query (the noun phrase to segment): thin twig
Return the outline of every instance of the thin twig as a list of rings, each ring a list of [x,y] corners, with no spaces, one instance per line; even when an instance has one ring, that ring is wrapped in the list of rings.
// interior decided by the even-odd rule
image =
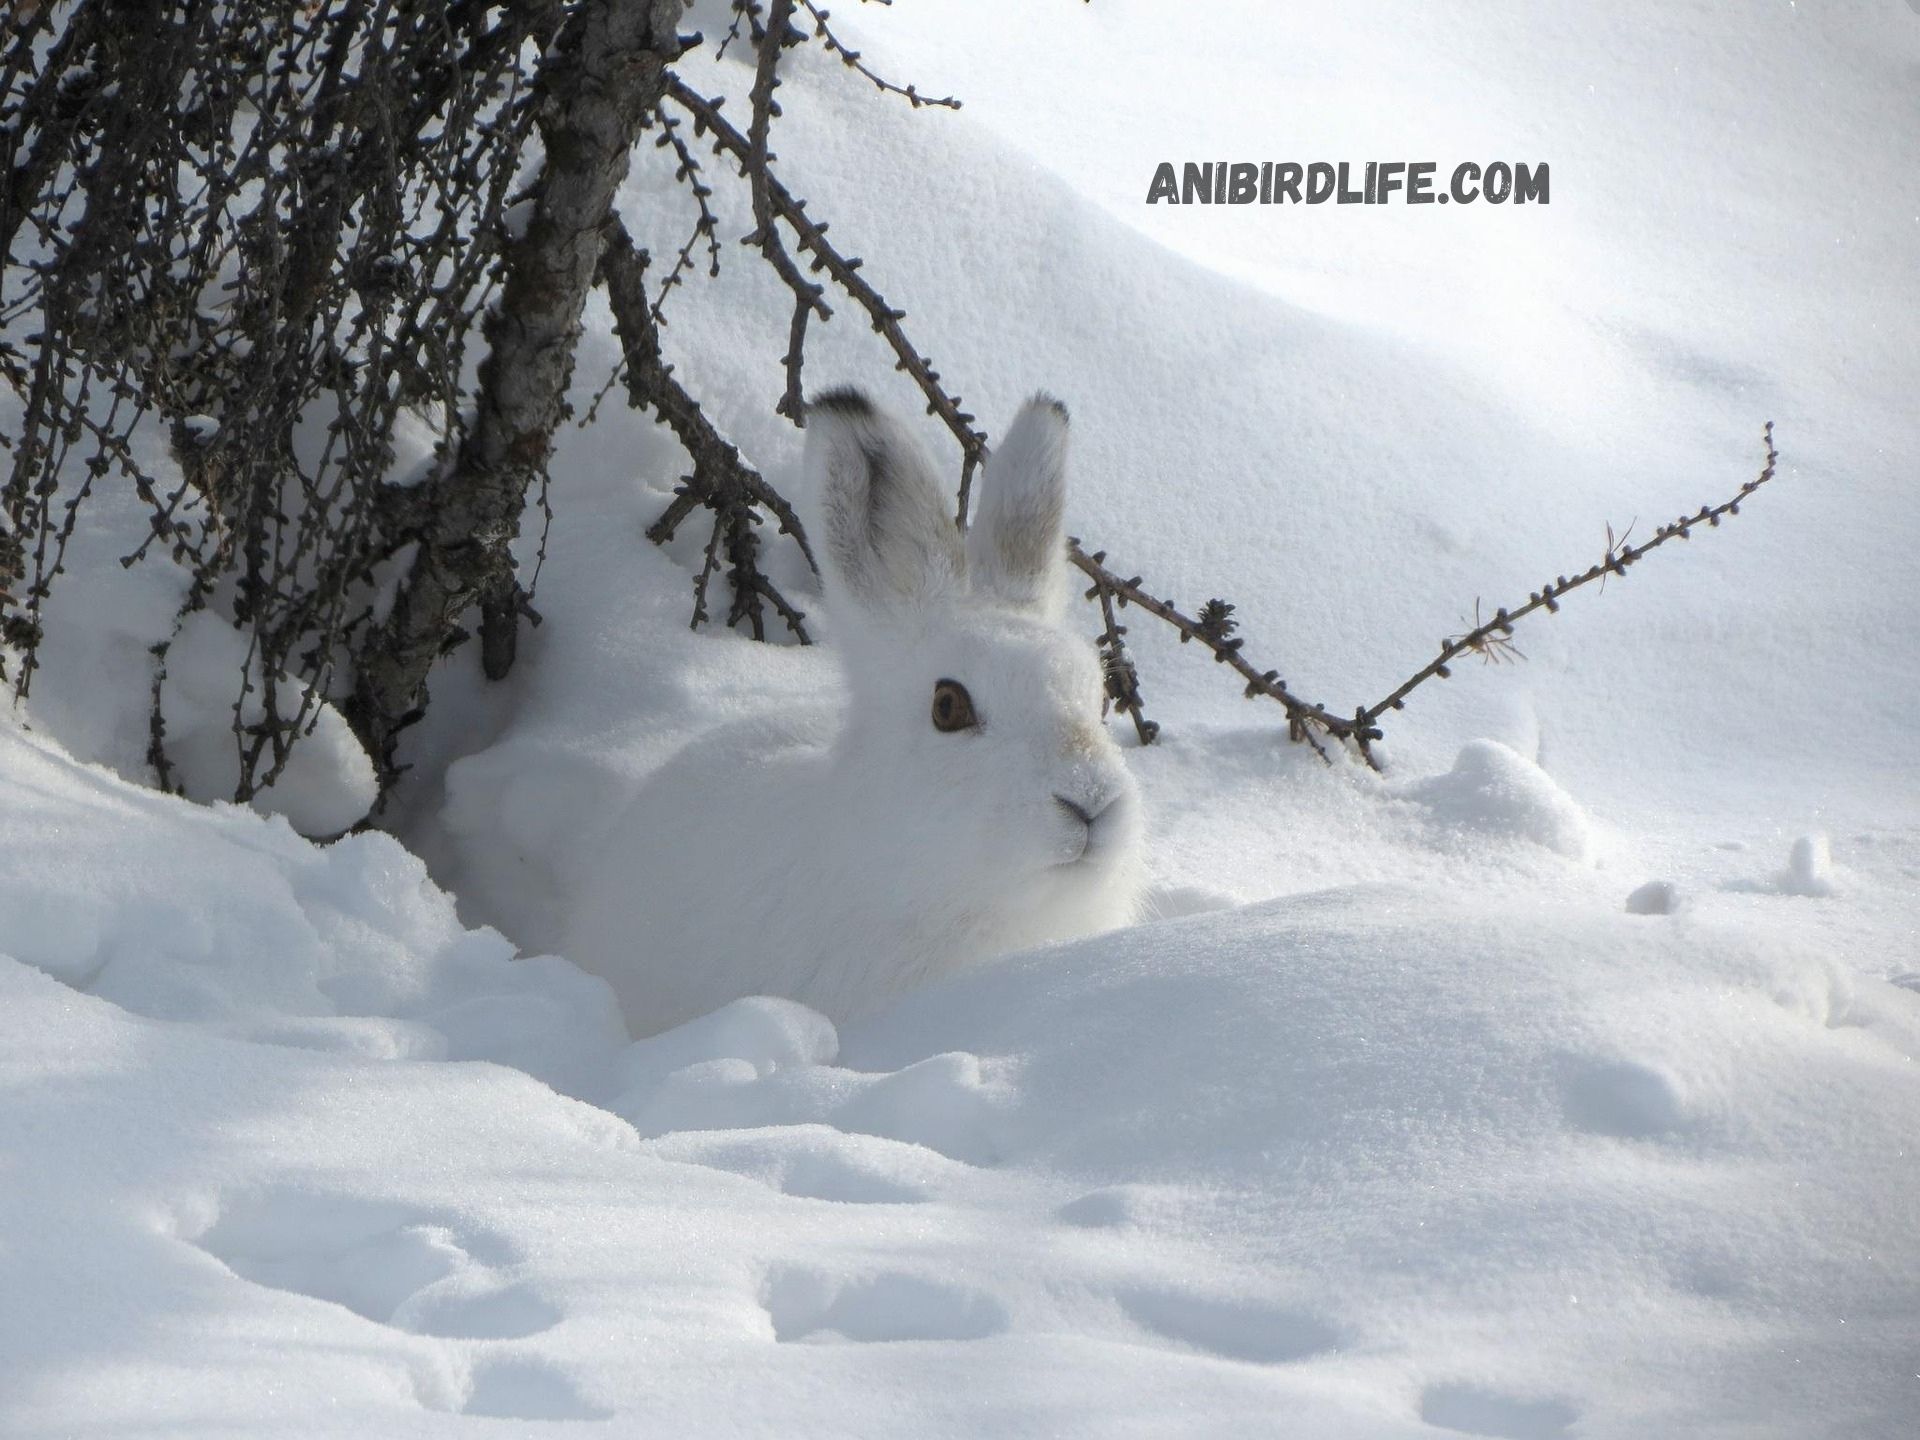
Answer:
[[[913,380],[926,400],[928,413],[942,420],[963,450],[963,464],[958,503],[958,519],[965,525],[972,478],[987,454],[986,434],[975,427],[975,417],[966,411],[959,396],[944,390],[939,373],[909,340],[900,324],[907,312],[893,308],[859,273],[863,262],[857,257],[842,256],[826,238],[827,224],[813,221],[802,202],[794,197],[774,175],[763,176],[766,197],[774,212],[792,228],[802,249],[812,258],[814,270],[825,270],[840,288],[867,314],[874,330],[881,335],[896,356],[896,366]],[[704,97],[675,75],[668,78],[666,96],[696,118],[696,133],[710,132],[717,150],[729,153],[746,170],[753,162],[754,150],[748,139],[721,115],[721,100]]]
[[[1140,745],[1152,744],[1159,732],[1158,723],[1145,718],[1137,671],[1123,642],[1126,628],[1118,622],[1116,615],[1115,592],[1111,587],[1097,583],[1087,593],[1086,598],[1098,598],[1105,628],[1096,641],[1100,645],[1107,698],[1111,705],[1131,718]]]
[[[1773,421],[1764,426],[1765,462],[1757,477],[1744,483],[1736,495],[1716,506],[1706,506],[1657,529],[1652,538],[1631,548],[1608,527],[1608,548],[1601,561],[1572,577],[1562,575],[1530,594],[1529,600],[1519,607],[1498,609],[1491,619],[1458,636],[1444,640],[1435,658],[1408,678],[1382,700],[1358,712],[1356,737],[1364,753],[1369,738],[1378,738],[1377,723],[1387,711],[1402,709],[1407,695],[1429,679],[1450,677],[1452,664],[1467,653],[1488,653],[1487,646],[1505,644],[1516,622],[1541,609],[1554,614],[1567,594],[1597,580],[1603,583],[1608,575],[1623,578],[1629,567],[1672,539],[1688,539],[1693,528],[1703,524],[1716,529],[1725,517],[1737,515],[1742,501],[1776,476],[1778,455],[1773,442]]]
[[[868,80],[880,91],[905,98],[914,109],[924,106],[961,109],[961,102],[952,96],[937,98],[922,95],[912,83],[903,86],[888,81],[876,73],[863,62],[861,52],[853,50],[840,41],[828,25],[830,13],[810,0],[800,0],[801,7],[814,19],[816,36],[821,39],[829,53],[837,56],[848,67]]]
[[[1243,641],[1219,634],[1216,629],[1184,614],[1170,602],[1155,597],[1141,588],[1141,577],[1123,578],[1105,566],[1105,551],[1088,554],[1077,538],[1068,538],[1068,559],[1094,582],[1088,597],[1110,595],[1122,607],[1131,603],[1175,627],[1183,642],[1194,641],[1210,651],[1217,662],[1227,664],[1243,678],[1247,697],[1264,696],[1280,704],[1288,716],[1290,738],[1307,743],[1324,759],[1330,758],[1318,735],[1325,732],[1346,740],[1354,737],[1354,722],[1332,714],[1320,706],[1302,701],[1287,689],[1277,671],[1258,671],[1240,653]]]
[[[664,132],[655,145],[673,148],[677,162],[674,179],[687,186],[694,199],[698,213],[692,233],[679,251],[651,307],[656,322],[665,323],[663,308],[670,292],[681,284],[694,265],[693,254],[701,239],[705,238],[708,254],[708,278],[719,277],[722,248],[717,237],[717,220],[708,202],[713,192],[701,179],[701,167],[679,132],[680,120],[668,114],[662,105],[654,110]]]
[[[755,228],[741,243],[757,247],[794,296],[795,309],[791,324],[789,347],[783,361],[786,377],[785,391],[774,409],[797,424],[803,423],[804,403],[802,380],[806,326],[810,315],[816,314],[825,321],[832,313],[822,298],[823,287],[806,279],[784,246],[776,221],[769,164],[775,157],[769,147],[771,123],[780,110],[774,96],[779,84],[778,67],[782,50],[806,38],[791,23],[795,0],[771,0],[769,19],[756,36],[757,64],[750,96],[751,116],[742,168],[749,181]]]
[[[616,214],[607,223],[599,273],[624,351],[624,370],[630,404],[653,410],[673,431],[693,462],[693,472],[683,479],[666,511],[647,530],[655,544],[665,544],[694,509],[704,505],[716,514],[703,569],[695,585],[694,627],[707,618],[706,587],[718,561],[718,547],[725,530],[735,601],[728,624],[748,618],[756,638],[764,638],[758,603],[763,599],[772,604],[800,643],[810,643],[802,612],[790,605],[759,569],[755,505],[775,515],[781,533],[791,535],[812,568],[818,569],[800,520],[792,508],[715,428],[699,404],[684,388],[663,356],[658,325],[647,301],[645,253],[639,250]]]

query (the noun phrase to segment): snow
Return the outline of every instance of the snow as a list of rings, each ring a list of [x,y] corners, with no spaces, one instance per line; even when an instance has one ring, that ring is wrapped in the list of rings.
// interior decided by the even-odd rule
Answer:
[[[1442,17],[1371,4],[1291,11],[926,0],[834,15],[875,65],[969,106],[909,114],[823,58],[797,64],[776,133],[783,165],[976,411],[995,423],[1042,386],[1073,408],[1071,528],[1178,600],[1233,599],[1253,658],[1343,709],[1387,691],[1470,613],[1598,556],[1604,529],[1721,499],[1758,469],[1758,422],[1778,421],[1783,471],[1730,522],[1522,627],[1520,665],[1461,665],[1389,718],[1386,773],[1322,764],[1202,656],[1129,615],[1157,746],[1125,752],[1148,810],[1151,923],[986,964],[849,1022],[761,995],[633,1041],[610,988],[557,954],[574,886],[632,796],[721,726],[784,723],[836,700],[835,623],[793,549],[768,537],[769,564],[824,644],[812,650],[686,630],[699,517],[664,551],[643,542],[685,463],[663,431],[611,410],[562,443],[539,610],[508,683],[485,685],[470,647],[439,670],[389,834],[312,844],[365,812],[371,779],[329,707],[289,773],[251,809],[145,789],[152,660],[185,587],[163,559],[123,571],[140,512],[109,493],[82,515],[30,706],[0,723],[0,1423],[7,1435],[439,1435],[469,1430],[766,1435],[1848,1436],[1895,1440],[1920,1412],[1919,792],[1914,788],[1913,439],[1916,171],[1903,158],[1920,21],[1894,1],[1747,11],[1499,5]],[[1534,156],[1554,163],[1553,205],[1526,211],[1144,211],[1152,160]],[[794,491],[799,437],[772,414],[787,307],[742,250],[668,312],[671,358],[746,454]],[[211,615],[190,620],[169,649],[168,736],[194,798],[221,789],[240,635]],[[856,380],[907,412],[913,397],[850,305],[809,340],[812,383]],[[641,242],[671,254],[690,222],[645,198],[667,157],[643,145],[623,208]],[[596,301],[579,375],[581,413],[617,353]],[[744,202],[714,166],[723,231],[745,233]],[[415,475],[438,433],[423,421],[396,463]],[[721,34],[726,7],[703,0],[688,22]]]
[[[1590,822],[1575,801],[1540,767],[1498,741],[1480,740],[1463,747],[1450,772],[1412,785],[1405,793],[1426,806],[1437,822],[1455,829],[1475,829],[1494,835],[1525,839],[1573,860],[1587,859],[1594,845]]]
[[[1384,884],[1309,893],[1046,949],[925,991],[844,1032],[792,1002],[749,998],[660,1037],[626,1044],[606,987],[559,961],[514,961],[498,936],[463,929],[411,856],[375,834],[316,851],[277,821],[150,794],[8,732],[6,855],[52,851],[6,872],[6,1006],[5,1233],[35,1241],[8,1251],[9,1432],[204,1433],[210,1415],[242,1433],[438,1433],[456,1415],[749,1433],[1041,1433],[1216,1433],[1290,1422],[1322,1435],[1421,1435],[1422,1423],[1480,1434],[1888,1434],[1907,1401],[1919,1272],[1911,1143],[1920,998],[1842,968],[1736,908],[1646,919],[1486,868],[1497,897]],[[65,912],[91,876],[91,936],[19,919],[26,896]]]
[[[261,668],[244,635],[213,612],[202,610],[185,617],[168,647],[161,698],[169,758],[185,795],[204,802],[233,796],[241,774],[240,742],[233,730],[235,677],[247,674],[249,691],[239,714],[244,725],[258,726],[268,714]],[[341,834],[365,817],[378,796],[373,766],[337,709],[284,676],[275,676],[275,716],[284,723],[299,726],[301,737],[272,781],[259,787],[251,803],[263,813],[284,815],[301,834],[323,837]],[[274,766],[270,751],[258,772],[264,780]]]
[[[51,745],[11,729],[0,730],[9,799],[0,825],[6,853],[5,954],[113,1006],[156,1020],[187,1022],[227,1037],[377,1059],[464,1059],[483,1054],[556,1084],[593,1072],[625,1038],[604,984],[557,960],[515,960],[513,946],[496,934],[466,930],[418,860],[387,835],[371,831],[316,849],[281,822],[260,822],[234,805],[194,806],[120,783],[72,761]]]
[[[1827,836],[1818,833],[1799,837],[1795,840],[1789,853],[1787,870],[1775,882],[1784,893],[1821,897],[1834,893],[1833,867],[1830,843]]]
[[[1666,880],[1650,880],[1632,891],[1627,897],[1626,906],[1628,913],[1646,915],[1666,915],[1674,913],[1685,903],[1685,893],[1674,882]]]

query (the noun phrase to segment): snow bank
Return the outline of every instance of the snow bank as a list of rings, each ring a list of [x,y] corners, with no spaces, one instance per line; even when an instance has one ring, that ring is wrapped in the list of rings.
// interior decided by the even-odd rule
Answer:
[[[1309,1433],[1317,1436],[1754,1434],[1894,1436],[1908,1404],[1920,1255],[1911,1119],[1920,1103],[1920,996],[1836,965],[1750,906],[1810,903],[1735,891],[1678,917],[1624,915],[1614,891],[1502,883],[1482,859],[1483,889],[1400,883],[1318,892],[1047,949],[924,992],[843,1032],[793,1003],[749,999],[655,1039],[624,1045],[606,988],[559,960],[514,961],[498,936],[465,930],[416,862],[381,836],[315,849],[278,821],[145,793],[12,730],[0,731],[0,992],[0,1151],[32,1166],[33,1182],[0,1187],[1,1258],[0,1427],[11,1433],[439,1434],[458,1416],[683,1432],[864,1435]],[[612,1105],[583,1106],[530,1077]]]
[[[1406,793],[1426,806],[1440,825],[1526,840],[1574,860],[1587,859],[1594,845],[1589,821],[1576,803],[1539,767],[1498,741],[1478,740],[1464,746],[1449,773],[1414,784]]]
[[[121,783],[9,725],[0,725],[0,769],[7,801],[0,811],[0,952],[136,1015],[203,1026],[225,1036],[375,1058],[454,1059],[487,1056],[569,1089],[597,1075],[626,1035],[604,984],[555,959],[515,961],[513,946],[496,933],[466,930],[418,860],[387,835],[367,832],[318,850],[278,821],[229,805],[202,808]]]

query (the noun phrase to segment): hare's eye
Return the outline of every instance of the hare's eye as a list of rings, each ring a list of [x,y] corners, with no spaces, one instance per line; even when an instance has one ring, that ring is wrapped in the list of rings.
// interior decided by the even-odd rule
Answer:
[[[935,684],[931,715],[936,730],[949,733],[976,727],[978,722],[970,695],[964,685],[951,679],[941,679]]]

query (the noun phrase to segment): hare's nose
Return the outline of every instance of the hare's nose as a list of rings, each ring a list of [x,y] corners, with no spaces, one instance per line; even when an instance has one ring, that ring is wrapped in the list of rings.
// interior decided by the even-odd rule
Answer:
[[[1053,798],[1064,810],[1090,828],[1111,802],[1111,796],[1099,801],[1093,808],[1089,808],[1063,794],[1055,793]]]

